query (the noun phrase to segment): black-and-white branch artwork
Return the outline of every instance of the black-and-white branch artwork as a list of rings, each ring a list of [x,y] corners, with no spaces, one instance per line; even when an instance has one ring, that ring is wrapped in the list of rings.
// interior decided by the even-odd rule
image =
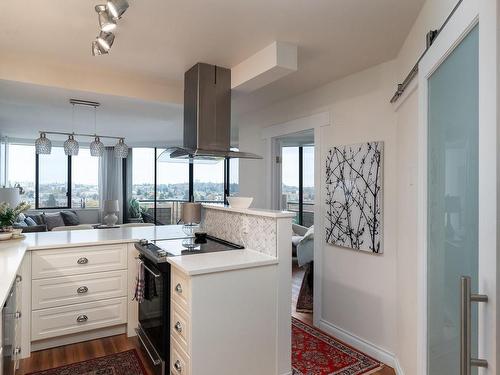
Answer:
[[[382,238],[382,171],[383,161],[382,156],[383,142],[369,142],[360,144],[335,147],[329,150],[326,161],[326,242],[331,244],[363,251],[378,253],[383,253]]]

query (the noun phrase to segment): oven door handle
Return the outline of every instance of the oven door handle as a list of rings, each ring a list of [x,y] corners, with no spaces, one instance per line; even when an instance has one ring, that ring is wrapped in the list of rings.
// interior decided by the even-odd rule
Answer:
[[[136,259],[137,259],[140,264],[142,264],[145,269],[156,278],[162,277],[161,276],[161,274],[156,273],[147,266],[146,265],[141,259],[137,257]]]

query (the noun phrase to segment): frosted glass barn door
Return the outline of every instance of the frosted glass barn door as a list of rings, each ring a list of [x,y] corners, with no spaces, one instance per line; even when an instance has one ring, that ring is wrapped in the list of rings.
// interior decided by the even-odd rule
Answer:
[[[460,374],[460,357],[463,323],[461,312],[461,276],[470,276],[472,291],[478,291],[478,190],[479,162],[478,153],[479,107],[478,25],[465,37],[430,76],[428,80],[427,177],[427,361],[429,375]],[[471,357],[477,358],[477,304],[472,303],[470,322]],[[472,374],[477,373],[477,368],[472,368]]]

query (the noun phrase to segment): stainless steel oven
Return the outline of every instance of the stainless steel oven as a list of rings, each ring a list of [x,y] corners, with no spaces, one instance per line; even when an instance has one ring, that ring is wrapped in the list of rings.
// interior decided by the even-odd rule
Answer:
[[[17,276],[16,280],[10,291],[2,310],[2,338],[1,345],[2,343],[1,360],[1,368],[4,372],[0,371],[4,375],[14,375],[18,367],[20,352],[19,341],[20,337],[18,337],[20,330],[19,323],[20,313],[18,310],[19,301],[18,300],[19,295],[18,292],[21,280],[20,276]]]
[[[170,342],[170,264],[166,263],[159,265],[154,263],[142,255],[138,258],[144,265],[145,284],[144,289],[144,298],[143,302],[139,304],[139,325],[137,331],[138,337],[151,360],[155,369],[155,373],[163,375],[168,373],[170,352],[169,350]]]

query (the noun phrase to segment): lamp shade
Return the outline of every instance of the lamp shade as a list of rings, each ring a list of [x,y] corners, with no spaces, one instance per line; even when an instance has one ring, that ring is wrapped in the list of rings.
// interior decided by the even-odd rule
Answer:
[[[18,188],[0,188],[0,203],[4,202],[9,204],[12,208],[16,207],[20,202],[20,192]]]
[[[182,210],[181,219],[184,224],[199,224],[201,221],[201,204],[199,203],[195,203],[189,202],[187,203],[183,203],[182,206]]]
[[[114,213],[119,212],[119,201],[117,200],[105,200],[103,209],[105,213]]]

